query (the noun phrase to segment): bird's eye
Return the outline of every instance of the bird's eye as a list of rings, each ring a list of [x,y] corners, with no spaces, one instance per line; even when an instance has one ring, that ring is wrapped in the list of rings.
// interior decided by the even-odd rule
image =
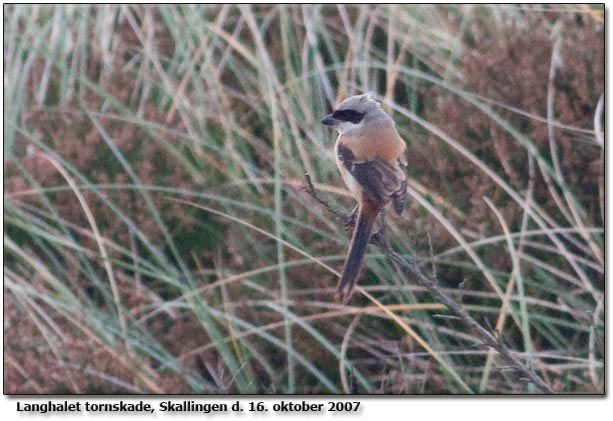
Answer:
[[[358,124],[363,118],[366,114],[354,110],[347,109],[343,110],[336,110],[332,115],[334,119],[350,122],[354,124]]]

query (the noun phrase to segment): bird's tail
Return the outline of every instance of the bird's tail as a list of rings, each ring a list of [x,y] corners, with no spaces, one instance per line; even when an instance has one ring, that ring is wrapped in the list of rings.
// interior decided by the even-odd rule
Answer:
[[[363,200],[359,210],[356,226],[354,230],[350,246],[341,277],[338,283],[336,293],[336,300],[342,302],[346,303],[350,298],[360,270],[362,261],[366,248],[371,236],[372,230],[378,214],[380,210],[369,200]]]

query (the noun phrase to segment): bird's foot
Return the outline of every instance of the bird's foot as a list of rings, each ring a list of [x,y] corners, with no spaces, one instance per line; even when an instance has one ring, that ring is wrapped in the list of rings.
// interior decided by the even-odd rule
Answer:
[[[355,225],[357,217],[358,207],[357,205],[352,211],[351,213],[347,218],[344,224],[345,228],[353,228]]]

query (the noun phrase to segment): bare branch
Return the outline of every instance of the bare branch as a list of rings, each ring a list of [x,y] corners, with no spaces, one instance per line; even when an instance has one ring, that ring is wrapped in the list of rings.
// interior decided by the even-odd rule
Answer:
[[[534,370],[522,361],[505,345],[500,337],[480,324],[463,309],[461,305],[446,295],[437,284],[423,273],[418,264],[407,261],[400,255],[393,250],[382,235],[373,235],[370,242],[380,248],[392,261],[415,277],[420,285],[428,290],[435,300],[444,305],[469,327],[479,338],[481,342],[479,345],[494,348],[518,371],[543,392],[551,394],[557,393],[546,382],[542,380]],[[347,219],[344,214],[334,209],[326,202],[318,197],[308,174],[304,174],[307,184],[304,190],[327,209],[341,219]]]

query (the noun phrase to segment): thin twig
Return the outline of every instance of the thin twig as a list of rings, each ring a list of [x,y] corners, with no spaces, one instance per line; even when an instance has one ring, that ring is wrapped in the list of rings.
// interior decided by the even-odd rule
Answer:
[[[503,342],[501,338],[496,337],[495,333],[488,330],[480,324],[461,307],[462,306],[446,295],[440,287],[432,280],[425,275],[417,264],[406,261],[403,257],[394,251],[384,239],[378,236],[373,236],[370,242],[378,247],[395,263],[409,272],[414,275],[420,285],[426,288],[435,299],[446,307],[460,319],[478,336],[482,343],[481,345],[487,346],[495,349],[514,367],[541,390],[546,393],[553,394],[557,393],[539,377],[537,373],[518,358],[512,352]],[[319,203],[342,220],[347,218],[342,213],[334,209],[325,201],[318,196],[315,190],[308,174],[304,175],[307,183],[305,190],[308,193]]]
[[[343,212],[333,208],[332,206],[318,196],[315,189],[310,176],[307,172],[305,175],[306,185],[304,188],[304,191],[310,194],[312,197],[314,199],[330,212],[340,219],[345,221],[349,219],[346,214]]]

